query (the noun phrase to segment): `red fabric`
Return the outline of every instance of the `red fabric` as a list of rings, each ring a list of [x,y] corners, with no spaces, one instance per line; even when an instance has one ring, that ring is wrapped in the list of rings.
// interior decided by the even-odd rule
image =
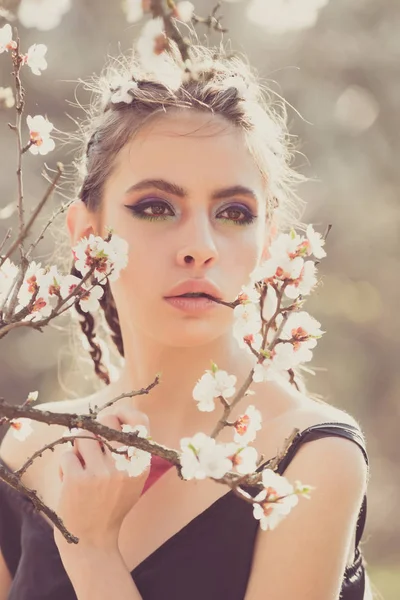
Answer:
[[[146,481],[141,495],[143,495],[147,489],[157,481],[159,477],[160,477],[173,466],[173,465],[163,458],[159,457],[153,454],[151,460],[150,472]]]

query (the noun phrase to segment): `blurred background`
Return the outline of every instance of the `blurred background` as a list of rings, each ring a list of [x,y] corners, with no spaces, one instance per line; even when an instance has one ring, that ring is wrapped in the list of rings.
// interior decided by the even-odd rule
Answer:
[[[293,108],[289,108],[290,132],[301,139],[298,170],[315,180],[302,185],[300,194],[308,204],[302,220],[313,223],[316,230],[324,232],[328,223],[333,226],[327,241],[327,255],[318,268],[323,284],[311,295],[304,308],[319,321],[326,333],[318,344],[311,366],[317,374],[307,376],[308,388],[332,404],[348,411],[358,420],[366,436],[371,468],[367,525],[361,544],[375,592],[386,600],[397,600],[400,596],[400,520],[397,515],[400,490],[399,462],[400,372],[398,365],[400,329],[398,320],[400,208],[398,197],[400,170],[398,166],[400,122],[398,105],[400,94],[400,2],[393,0],[241,0],[221,3],[225,41],[231,40],[231,50],[242,52]],[[108,57],[128,50],[148,17],[134,23],[125,3],[94,0],[25,0],[21,3],[3,0],[0,4],[0,28],[8,21],[18,27],[24,52],[33,43],[45,43],[48,48],[48,68],[39,78],[26,69],[23,74],[27,94],[25,115],[43,114],[62,132],[76,132],[76,123],[86,115],[76,104],[88,104],[90,94],[77,81],[99,73]],[[61,317],[40,332],[15,330],[0,342],[0,396],[20,405],[31,391],[38,390],[41,402],[71,398],[93,391],[93,381],[84,375],[91,369],[89,361],[84,368]],[[10,226],[17,232],[16,193],[16,137],[6,124],[15,120],[9,92],[0,89],[0,159],[0,241]],[[51,176],[59,159],[72,174],[73,150],[61,143],[46,157],[24,155],[24,176],[27,213],[36,205],[47,187],[43,172]],[[55,244],[66,236],[65,215],[61,213],[36,251],[35,259],[47,265],[53,256]],[[35,230],[72,195],[67,181],[51,199]],[[12,87],[10,54],[0,54],[0,88]],[[222,36],[199,24],[196,28],[200,41],[218,44]],[[217,3],[208,0],[195,1],[195,14],[206,17]]]

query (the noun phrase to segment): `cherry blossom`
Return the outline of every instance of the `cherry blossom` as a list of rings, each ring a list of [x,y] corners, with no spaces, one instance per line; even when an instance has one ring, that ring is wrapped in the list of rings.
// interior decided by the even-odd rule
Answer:
[[[295,492],[294,488],[285,477],[281,476],[270,469],[266,468],[262,470],[262,482],[265,489],[256,495],[254,499],[257,503],[253,505],[253,514],[256,519],[260,521],[261,530],[274,529],[279,523],[291,510],[298,502],[298,496]],[[286,496],[283,498],[279,497]]]
[[[128,104],[132,103],[133,97],[129,92],[138,88],[137,81],[122,81],[116,90],[112,92],[111,98],[111,102],[114,103],[124,102]]]
[[[293,339],[294,350],[299,351],[305,348],[310,349],[315,347],[317,343],[317,338],[320,338],[325,332],[320,329],[320,323],[305,311],[299,311],[291,313],[283,328],[279,339]]]
[[[25,274],[23,282],[17,297],[19,301],[21,306],[16,309],[22,308],[28,305],[32,298],[35,292],[39,290],[39,286],[38,279],[44,272],[44,268],[41,267],[41,263],[36,263],[35,261],[31,261]]]
[[[91,234],[83,238],[72,248],[76,268],[83,276],[87,274],[94,265],[96,267],[93,272],[93,278],[102,279],[112,269],[114,271],[106,276],[111,281],[115,281],[119,276],[120,271],[126,267],[128,260],[128,242],[114,233],[108,243],[102,237]]]
[[[181,448],[180,458],[181,468],[181,472],[184,479],[205,479],[206,477],[221,478],[232,468],[232,462],[227,456],[229,449],[225,444],[217,444],[215,439],[208,436],[202,432],[198,432],[191,438],[182,438],[180,442]]]
[[[10,289],[13,285],[18,273],[18,268],[8,257],[1,266],[0,269],[0,304],[2,304],[8,295]]]
[[[27,116],[27,122],[30,132],[30,140],[32,144],[29,148],[29,151],[34,155],[38,154],[44,155],[51,151],[55,148],[55,142],[51,139],[49,135],[53,128],[53,124],[41,115],[36,115],[35,117]]]
[[[22,25],[27,28],[35,27],[39,30],[44,31],[51,30],[59,25],[63,16],[71,7],[71,0],[21,0],[20,4],[19,4],[17,16]]]
[[[83,283],[77,295],[72,297],[71,300],[79,297],[79,307],[85,312],[98,310],[100,306],[98,300],[103,296],[104,290],[100,285],[94,286],[90,291],[90,286]],[[67,274],[63,279],[60,286],[60,294],[63,299],[67,298],[82,280],[71,274]]]
[[[81,293],[79,303],[82,311],[87,312],[95,312],[99,310],[100,306],[98,300],[102,297],[104,293],[104,289],[100,285],[96,285],[90,289],[84,284],[81,288]],[[84,291],[82,296],[82,290]]]
[[[232,462],[233,466],[239,474],[249,474],[254,472],[257,467],[258,454],[256,448],[249,446],[243,446],[243,444],[239,444],[232,442],[225,445],[227,456]]]
[[[228,374],[225,370],[212,370],[207,370],[203,376],[197,382],[193,390],[193,397],[198,403],[198,409],[203,412],[212,412],[215,408],[215,404],[214,399],[222,395],[226,399],[232,397],[235,393],[235,384],[237,380],[236,376]]]
[[[9,422],[13,430],[13,436],[20,441],[24,441],[32,432],[33,430],[31,423],[31,419],[27,418],[21,418],[15,419],[9,420]]]
[[[30,310],[30,312],[23,320],[36,321],[48,317],[54,309],[58,301],[61,277],[57,272],[57,268],[53,266],[48,270],[42,267],[33,260],[29,265],[22,284],[17,296],[19,303],[17,306],[17,311],[21,310],[29,305],[36,291],[37,293],[36,298]]]
[[[41,71],[47,69],[47,62],[44,56],[47,51],[47,46],[43,44],[34,44],[30,46],[26,55],[24,58],[24,62],[30,67],[33,74],[41,76]]]
[[[321,247],[325,244],[325,240],[322,237],[320,233],[314,231],[312,224],[308,224],[306,232],[307,236],[307,240],[309,245],[309,254],[313,254],[317,258],[322,258],[326,256],[326,251]]]
[[[245,98],[249,91],[249,87],[246,81],[240,75],[231,76],[226,78],[222,82],[224,88],[235,87],[241,97]]]
[[[133,446],[122,446],[118,448],[118,453],[114,452],[112,454],[115,464],[116,469],[122,471],[126,471],[130,477],[140,476],[151,464],[151,453],[142,450]],[[122,432],[138,432],[138,436],[145,438],[149,435],[146,426],[140,424],[133,426],[126,424],[122,424]]]
[[[286,296],[290,298],[295,299],[301,294],[302,296],[309,295],[314,288],[317,283],[316,271],[316,267],[313,261],[309,260],[304,263],[302,270],[298,278],[296,279],[290,284],[286,286],[284,291]]]
[[[177,3],[174,10],[174,16],[181,21],[187,23],[191,21],[195,8],[191,1],[183,0]]]
[[[0,55],[4,52],[8,52],[8,50],[17,48],[17,43],[12,40],[12,30],[11,25],[7,24],[0,28]]]
[[[289,32],[311,28],[317,23],[319,12],[330,0],[304,0],[300,3],[296,0],[275,0],[265,11],[265,0],[252,0],[247,9],[247,15],[248,19],[272,34],[280,35]],[[231,2],[233,0],[224,0]]]
[[[11,87],[3,88],[5,87],[0,87],[0,107],[4,106],[6,108],[12,108],[15,104],[15,100],[12,89]]]
[[[272,358],[265,359],[262,363],[258,363],[254,366],[253,377],[253,382],[273,381],[280,375],[282,371],[286,371],[295,367],[301,362],[302,354],[300,353],[296,353],[292,344],[277,344],[272,352]],[[308,360],[312,359],[307,355]]]
[[[263,307],[262,315],[264,320],[268,321],[272,318],[276,311],[278,306],[278,298],[276,290],[271,286],[267,286]],[[277,314],[276,322],[280,324],[281,315]]]
[[[123,3],[123,9],[125,13],[127,21],[130,23],[137,22],[141,20],[146,12],[148,12],[150,8],[150,0],[125,0]]]
[[[243,349],[247,347],[244,338],[248,336],[259,334],[262,326],[262,320],[260,314],[260,304],[249,301],[236,305],[233,311],[234,315],[233,334],[239,345]]]
[[[255,439],[257,431],[261,429],[262,417],[260,411],[250,404],[247,408],[244,414],[238,417],[234,424],[235,433],[234,436],[234,442],[246,445]]]
[[[144,69],[152,73],[156,77],[156,81],[168,87],[173,91],[177,90],[181,86],[183,79],[183,71],[180,65],[177,66],[170,58],[165,50],[169,47],[169,39],[165,34],[163,17],[157,17],[149,20],[143,26],[136,44],[136,48],[140,62]]]

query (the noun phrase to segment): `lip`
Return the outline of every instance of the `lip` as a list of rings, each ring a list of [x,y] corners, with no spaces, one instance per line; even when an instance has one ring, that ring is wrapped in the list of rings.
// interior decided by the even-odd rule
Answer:
[[[222,296],[221,292],[218,287],[208,280],[204,279],[190,279],[180,283],[171,289],[165,297],[166,299],[176,297],[186,293],[202,293],[206,294],[213,299],[217,299],[222,300]]]
[[[165,298],[165,301],[175,308],[186,313],[194,314],[207,312],[213,309],[217,306],[216,302],[206,297],[196,297],[192,298],[188,297],[181,297],[177,297]]]

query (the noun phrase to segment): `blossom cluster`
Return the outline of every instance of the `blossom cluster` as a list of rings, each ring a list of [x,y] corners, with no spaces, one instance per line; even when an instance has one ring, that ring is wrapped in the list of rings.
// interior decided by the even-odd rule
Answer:
[[[41,115],[37,115],[33,117],[29,115],[26,120],[29,130],[29,142],[27,148],[31,154],[39,154],[44,155],[55,149],[55,141],[51,139],[50,134],[54,126],[49,120]],[[20,66],[27,65],[35,75],[39,76],[48,66],[45,56],[47,52],[47,46],[43,44],[35,44],[29,47],[27,53],[19,55]],[[10,25],[6,24],[0,30],[0,54],[10,51],[16,51],[17,44],[12,38],[12,29]],[[15,103],[11,88],[0,88],[0,99],[7,108],[13,107]]]
[[[318,322],[306,312],[297,310],[297,304],[286,310],[286,319],[282,314],[286,308],[281,306],[284,295],[292,301],[311,293],[317,282],[314,259],[305,260],[312,255],[318,259],[326,256],[323,246],[326,241],[309,225],[304,236],[300,236],[293,230],[288,234],[281,234],[270,246],[268,259],[250,274],[250,284],[243,286],[238,298],[239,302],[234,309],[234,335],[239,345],[253,356],[250,345],[260,358],[254,365],[252,379],[255,383],[269,380],[301,363],[311,360],[312,350],[323,333]],[[234,442],[217,445],[214,438],[200,432],[191,438],[181,439],[181,454],[182,474],[185,479],[212,477],[221,478],[233,469],[242,474],[256,471],[257,455],[255,448],[247,445],[256,438],[256,433],[261,427],[261,413],[251,404],[233,424]],[[280,520],[298,501],[297,491],[303,494],[304,490],[295,489],[286,479],[267,469],[262,472],[264,489],[254,500],[254,517],[261,520],[262,529],[275,527]],[[215,410],[215,399],[219,398],[225,407],[236,393],[236,376],[229,374],[212,363],[212,369],[206,371],[196,384],[192,394],[200,411],[209,412]],[[262,345],[265,336],[267,348]],[[280,497],[279,501],[274,502],[273,497]],[[264,332],[266,326],[271,329]]]
[[[97,282],[92,287],[85,281],[76,292],[79,299],[80,308],[85,312],[99,310],[99,300],[105,292],[101,286],[108,280],[116,279],[122,269],[126,267],[128,258],[127,254],[128,248],[127,242],[114,233],[108,242],[101,237],[90,234],[89,238],[83,237],[72,249],[76,269],[84,276],[93,268],[92,278]],[[50,316],[60,300],[68,298],[82,280],[71,274],[66,275],[60,274],[56,265],[43,267],[38,263],[31,261],[25,274],[24,279],[17,296],[18,302],[16,308],[17,312],[28,307],[29,313],[21,320],[30,321],[37,321]],[[18,267],[7,258],[0,268],[0,306],[10,297],[18,272]]]

